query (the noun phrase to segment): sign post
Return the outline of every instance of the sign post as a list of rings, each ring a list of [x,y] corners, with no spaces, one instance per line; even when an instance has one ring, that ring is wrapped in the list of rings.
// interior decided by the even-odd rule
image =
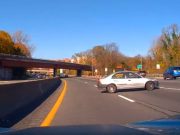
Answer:
[[[107,75],[108,68],[105,68],[105,74]]]
[[[158,70],[157,73],[160,74],[160,64],[156,64],[156,69]]]
[[[113,69],[113,73],[115,73],[115,69]]]

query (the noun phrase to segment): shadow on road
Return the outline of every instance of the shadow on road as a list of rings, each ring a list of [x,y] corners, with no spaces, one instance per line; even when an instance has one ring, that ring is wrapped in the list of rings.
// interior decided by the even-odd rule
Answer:
[[[135,89],[118,89],[116,93],[127,92],[134,92],[143,91],[152,92],[143,88],[137,88]],[[104,90],[102,91],[100,92],[102,93],[109,93],[105,90]],[[156,88],[157,89],[152,90],[152,91],[156,90],[160,90]]]
[[[117,93],[120,92],[133,92],[144,91],[148,91],[142,88],[138,88],[136,89],[119,89],[118,88]]]

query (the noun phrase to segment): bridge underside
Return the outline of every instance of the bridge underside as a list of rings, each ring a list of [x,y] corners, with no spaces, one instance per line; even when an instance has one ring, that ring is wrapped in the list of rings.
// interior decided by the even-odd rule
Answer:
[[[29,68],[52,68],[54,71],[54,77],[56,74],[56,70],[59,69],[64,69],[77,70],[77,76],[81,76],[82,71],[91,71],[91,66],[87,65],[86,65],[71,63],[64,62],[58,61],[49,60],[35,59],[23,57],[11,55],[5,55],[0,54],[0,68],[5,68],[9,69],[22,68],[26,69]]]

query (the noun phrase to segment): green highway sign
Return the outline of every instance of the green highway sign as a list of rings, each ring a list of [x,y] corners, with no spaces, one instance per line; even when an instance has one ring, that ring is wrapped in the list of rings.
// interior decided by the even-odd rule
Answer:
[[[142,69],[142,64],[138,64],[137,67],[137,69]]]

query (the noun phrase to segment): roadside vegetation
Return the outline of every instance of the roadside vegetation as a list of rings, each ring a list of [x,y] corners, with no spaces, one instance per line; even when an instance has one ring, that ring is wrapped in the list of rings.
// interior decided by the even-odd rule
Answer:
[[[180,65],[180,36],[179,27],[175,24],[172,25],[162,30],[162,34],[155,40],[147,55],[145,56],[138,55],[133,57],[129,57],[124,55],[119,49],[117,44],[115,43],[109,43],[102,45],[97,45],[90,49],[86,51],[74,54],[72,57],[76,63],[92,65],[93,67],[92,71],[93,70],[97,75],[101,75],[110,73],[114,70],[120,69],[124,70],[138,70],[136,65],[142,64],[142,70],[144,70],[148,72],[149,73],[162,73],[167,67]],[[156,69],[156,64],[160,64],[160,69]],[[107,69],[107,73],[105,73],[106,71]]]
[[[4,31],[0,31],[0,53],[13,55],[17,55],[31,58],[32,57],[32,53],[34,49],[34,47],[33,46],[29,44],[29,37],[25,34],[23,32],[19,31],[16,32],[11,35],[8,33]],[[13,79],[25,79],[29,76],[26,75],[26,68],[22,67],[14,67],[12,71],[13,73]],[[6,71],[9,72],[9,70]],[[6,70],[5,68],[4,70]]]
[[[163,29],[161,34],[153,43],[147,55],[145,56],[138,55],[133,57],[129,57],[123,54],[116,43],[109,43],[101,45],[97,45],[90,49],[83,52],[75,53],[72,57],[75,63],[92,65],[93,67],[92,69],[94,74],[98,75],[102,75],[111,73],[116,70],[131,70],[135,71],[140,69],[137,69],[137,65],[143,65],[141,70],[145,70],[149,73],[163,73],[164,70],[170,66],[180,66],[180,33],[178,25],[174,24]],[[21,31],[16,32],[11,35],[4,31],[0,31],[0,53],[19,55],[27,57],[31,57],[35,47],[29,44],[29,37]],[[156,69],[156,64],[160,65],[160,69]]]
[[[31,57],[32,55],[33,49],[34,51],[34,46],[33,46],[29,44],[29,40],[28,36],[23,33],[24,32],[18,31],[16,32],[11,35],[8,33],[4,31],[0,31],[0,53],[9,54],[18,55],[22,56]]]

